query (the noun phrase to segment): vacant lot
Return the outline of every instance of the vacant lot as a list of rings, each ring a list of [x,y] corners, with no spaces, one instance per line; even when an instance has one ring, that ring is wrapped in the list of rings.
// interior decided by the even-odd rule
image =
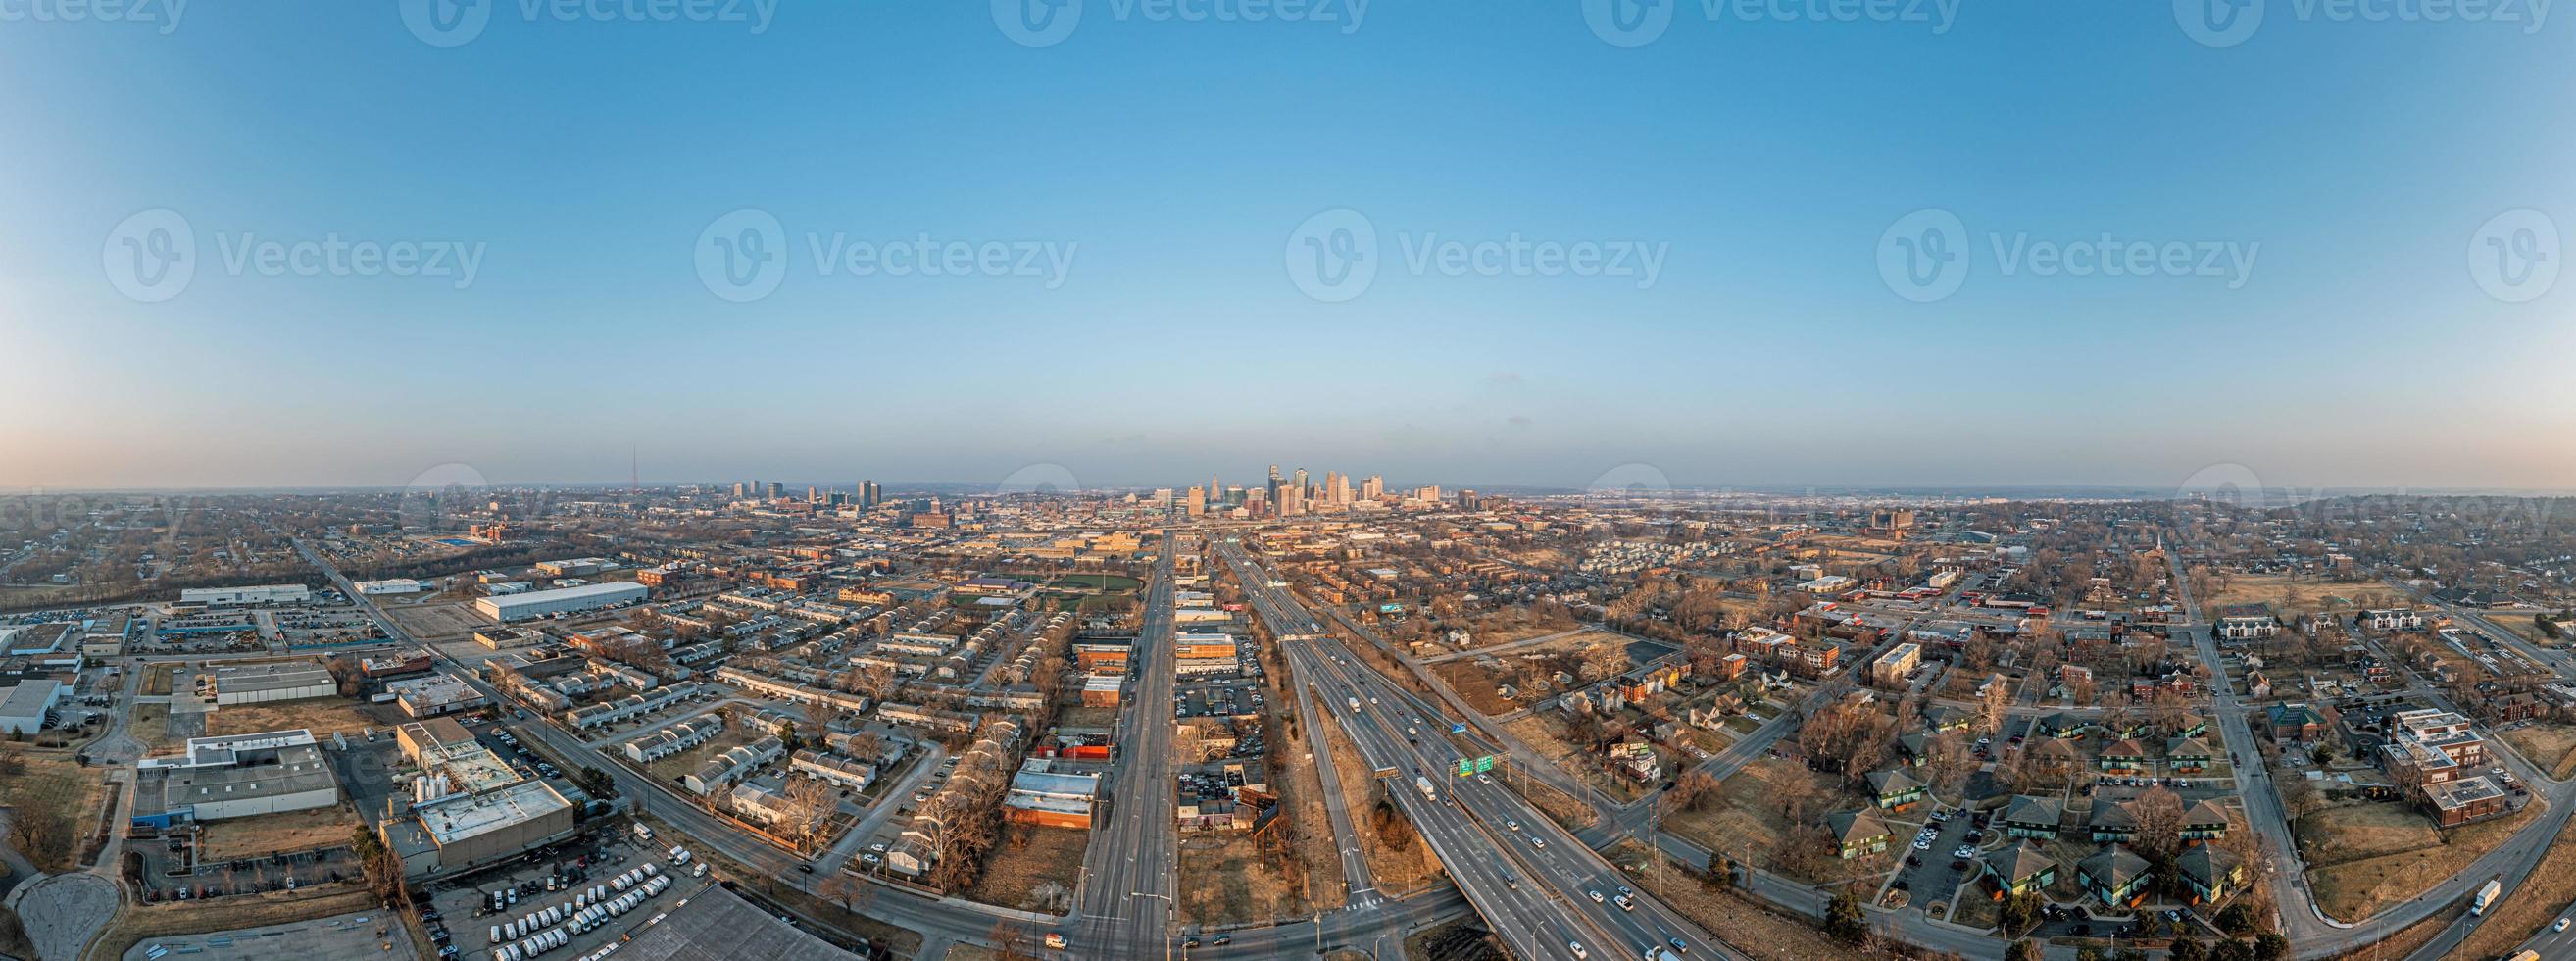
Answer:
[[[1217,832],[1185,835],[1180,843],[1179,915],[1183,923],[1198,925],[1230,924],[1305,916],[1311,912],[1296,889],[1285,884],[1277,867],[1264,865],[1258,844],[1249,832]],[[1340,890],[1338,874],[1326,877],[1319,886]],[[1283,852],[1283,857],[1295,857],[1294,852]]]
[[[141,683],[140,695],[167,695],[172,694],[176,665],[171,663],[155,663],[148,667]]]
[[[382,908],[380,902],[358,881],[305,886],[293,892],[270,892],[204,901],[125,907],[82,955],[83,960],[102,961],[119,958],[146,937],[222,931],[257,927]]]
[[[361,822],[345,808],[335,806],[252,818],[224,819],[204,824],[200,860],[222,861],[348,845]]]
[[[369,728],[385,729],[396,725],[394,719],[374,717],[354,702],[334,697],[287,702],[222,706],[206,717],[206,731],[209,736],[231,735],[303,728],[311,730],[315,737],[327,740],[334,732],[355,735]]]
[[[1501,697],[1498,690],[1503,675],[1472,660],[1455,660],[1430,665],[1430,669],[1480,712],[1489,716],[1503,714],[1520,708],[1518,703]]]
[[[1842,790],[1835,778],[1807,770],[1802,764],[1783,759],[1764,758],[1751,763],[1722,783],[1714,801],[1697,810],[1675,811],[1665,816],[1664,827],[1704,847],[1768,869],[1783,870],[1782,848],[1800,834],[1799,828],[1821,824],[1825,813],[1856,808],[1865,803],[1858,795]],[[1785,799],[1802,799],[1798,820],[1792,821]],[[1902,836],[1902,829],[1892,824],[1890,829]]]
[[[2504,738],[2519,753],[2532,763],[2547,772],[2552,779],[2565,780],[2576,773],[2576,727],[2539,722],[2504,732]]]
[[[133,706],[133,715],[128,724],[128,734],[139,743],[147,754],[161,753],[178,743],[169,730],[170,709],[168,705],[160,703],[146,703]]]
[[[0,777],[0,805],[41,820],[45,827],[37,835],[32,850],[20,851],[38,867],[50,874],[70,869],[76,843],[97,821],[104,794],[101,771],[80,767],[69,752],[0,747],[0,751],[24,767],[20,773]]]
[[[2342,863],[2310,871],[2310,886],[2317,897],[2318,907],[2331,917],[2352,922],[2416,896],[2465,870],[2472,861],[2499,846],[2547,805],[2536,800],[2514,815],[2451,830],[2439,845]]]
[[[2279,616],[2288,617],[2300,612],[2392,606],[2395,595],[2388,587],[2369,582],[2341,582],[2309,577],[2296,578],[2286,575],[2230,574],[2227,587],[2202,602],[2212,608],[2235,604],[2271,604]]]
[[[1087,848],[1089,831],[1006,823],[1001,839],[987,857],[982,874],[967,894],[968,899],[994,905],[1053,914],[1068,909]]]
[[[2505,612],[2480,612],[2485,619],[2534,644],[2556,646],[2562,643],[2543,634],[2538,627],[2535,614],[2527,611],[2509,611]]]
[[[2429,820],[2410,806],[2392,802],[2346,802],[2299,819],[2293,827],[2310,866],[2328,866],[2427,848],[2442,842]]]

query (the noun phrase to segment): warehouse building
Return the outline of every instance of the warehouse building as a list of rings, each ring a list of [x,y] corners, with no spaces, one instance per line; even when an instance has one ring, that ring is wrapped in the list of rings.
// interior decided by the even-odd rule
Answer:
[[[290,812],[338,805],[339,785],[309,730],[297,729],[238,735],[189,739],[182,754],[168,757],[148,757],[138,761],[135,795],[130,821],[133,826],[165,830],[175,824]]]
[[[541,780],[518,780],[486,791],[454,794],[415,805],[401,793],[390,800],[390,817],[377,827],[388,848],[401,858],[407,880],[456,873],[504,861],[525,852],[573,836],[575,829],[574,805]]]
[[[202,605],[209,608],[308,603],[311,598],[310,589],[299,584],[224,588],[183,589],[180,598],[180,604]]]
[[[308,662],[218,668],[212,678],[217,706],[278,702],[338,696],[339,684],[326,667]]]
[[[354,582],[353,586],[359,594],[372,596],[385,595],[401,595],[419,593],[434,590],[436,586],[428,582],[411,579],[387,579],[381,580]]]
[[[459,712],[490,703],[490,699],[458,678],[443,673],[427,677],[386,683],[385,690],[394,696],[407,715],[418,719]]]
[[[613,582],[503,596],[487,597],[476,602],[477,611],[499,622],[506,623],[559,614],[596,610],[641,601],[647,596],[648,589],[638,583]]]
[[[41,678],[28,678],[11,687],[0,689],[0,735],[33,735],[42,729],[49,712],[59,701],[63,687],[58,681]]]

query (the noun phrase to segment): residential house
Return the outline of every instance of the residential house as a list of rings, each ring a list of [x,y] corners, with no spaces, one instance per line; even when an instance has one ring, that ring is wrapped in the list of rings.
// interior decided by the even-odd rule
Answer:
[[[1827,828],[1837,844],[1839,856],[1846,861],[1886,852],[1891,838],[1891,833],[1883,822],[1867,810],[1831,813],[1826,819]]]
[[[1927,789],[1926,785],[1901,769],[1891,769],[1870,773],[1867,778],[1874,799],[1879,808],[1889,810],[1903,810],[1923,800]]]
[[[2077,869],[2079,882],[2085,891],[2105,905],[2117,908],[2134,908],[2145,899],[2150,878],[2150,864],[2145,858],[2115,844],[2080,862]]]
[[[2246,880],[2246,867],[2238,856],[2216,845],[2196,845],[2181,853],[2176,860],[2176,869],[2190,892],[2193,904],[2214,904],[2240,891]]]
[[[2011,837],[2055,840],[2058,836],[2060,822],[2063,816],[2063,805],[2058,799],[2016,794],[2009,803],[2000,821],[2006,834]]]
[[[2037,843],[2024,839],[2011,847],[1991,852],[1980,859],[1981,874],[1995,883],[1997,899],[2009,894],[2036,893],[2056,881],[2057,865]]]

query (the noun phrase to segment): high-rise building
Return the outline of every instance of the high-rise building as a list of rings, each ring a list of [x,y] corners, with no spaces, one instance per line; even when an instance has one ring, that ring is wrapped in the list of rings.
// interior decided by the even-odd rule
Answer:
[[[1375,500],[1383,497],[1385,492],[1385,485],[1381,475],[1372,475],[1364,482],[1361,495],[1364,499]]]
[[[784,496],[784,487],[782,482],[769,482],[767,486],[767,498],[773,501],[780,499]]]
[[[883,494],[881,486],[877,482],[871,481],[861,483],[861,502],[860,506],[864,509],[872,509],[880,505],[883,501]]]
[[[1186,512],[1189,517],[1200,517],[1206,513],[1206,493],[1203,487],[1192,486],[1187,493]]]

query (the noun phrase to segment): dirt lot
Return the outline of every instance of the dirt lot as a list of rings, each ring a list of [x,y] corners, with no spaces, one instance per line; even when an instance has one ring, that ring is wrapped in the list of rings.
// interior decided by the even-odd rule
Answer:
[[[1399,848],[1388,844],[1372,826],[1372,813],[1377,804],[1376,793],[1383,790],[1379,782],[1362,773],[1370,770],[1351,741],[1339,731],[1338,723],[1327,715],[1322,718],[1335,770],[1358,775],[1339,777],[1339,782],[1369,864],[1369,870],[1380,890],[1396,897],[1408,895],[1436,877],[1441,869],[1428,847],[1416,834],[1410,844]],[[1340,876],[1337,865],[1331,877]]]
[[[1231,924],[1307,915],[1313,912],[1296,889],[1285,886],[1277,869],[1264,867],[1257,843],[1248,832],[1222,832],[1185,835],[1180,844],[1179,917],[1183,923],[1198,925]],[[1337,891],[1342,888],[1338,873],[1324,877],[1325,886]]]
[[[2510,816],[2449,831],[2444,843],[2433,847],[2355,860],[2310,871],[2310,883],[2320,909],[2333,919],[2356,920],[2413,897],[2462,871],[2476,858],[2496,848],[2547,805],[2537,800]]]
[[[1728,945],[1752,957],[1790,961],[1801,959],[1850,957],[1854,951],[1798,918],[1775,912],[1667,863],[1659,869],[1652,885],[1639,885]],[[1640,877],[1645,855],[1642,845],[1630,840],[1610,850],[1610,860],[1631,877]]]
[[[356,734],[373,727],[381,732],[400,723],[400,714],[388,705],[383,708],[362,707],[359,703],[334,697],[287,702],[222,706],[206,717],[206,729],[209,736],[251,733],[307,727],[318,739],[327,739],[334,733]]]
[[[469,603],[443,605],[397,606],[386,608],[384,613],[416,639],[428,643],[470,638],[473,632],[493,626],[492,622],[473,610]]]
[[[1468,627],[1474,643],[1480,647],[1512,642],[1577,628],[1579,624],[1570,617],[1544,617],[1527,608],[1509,607],[1476,617]]]
[[[169,663],[155,663],[148,667],[140,686],[139,693],[143,695],[167,695],[172,694],[176,665]]]
[[[141,744],[146,754],[160,753],[178,744],[169,729],[170,710],[168,705],[159,703],[146,703],[133,706],[133,715],[128,724],[128,734]]]
[[[202,838],[201,861],[235,860],[276,853],[297,852],[350,844],[360,821],[346,809],[337,806],[260,817],[227,819],[205,823]]]
[[[2523,757],[2548,772],[2552,779],[2565,780],[2576,773],[2576,727],[2539,722],[2503,732],[2503,738]]]
[[[1518,703],[1503,699],[1497,692],[1501,675],[1469,659],[1450,661],[1429,665],[1431,669],[1446,683],[1455,690],[1475,709],[1489,716],[1507,713],[1521,707]]]
[[[1085,856],[1089,831],[1006,823],[1002,838],[989,855],[977,883],[966,893],[969,899],[997,906],[1056,913],[1070,906],[1070,900]],[[1032,896],[1037,888],[1050,882],[1063,888],[1058,903],[1039,904]]]
[[[93,828],[104,796],[103,771],[79,766],[70,752],[0,746],[25,765],[23,773],[0,778],[0,807],[39,811],[52,817],[61,830],[44,832],[34,850],[21,852],[48,874],[70,868],[77,841]]]

